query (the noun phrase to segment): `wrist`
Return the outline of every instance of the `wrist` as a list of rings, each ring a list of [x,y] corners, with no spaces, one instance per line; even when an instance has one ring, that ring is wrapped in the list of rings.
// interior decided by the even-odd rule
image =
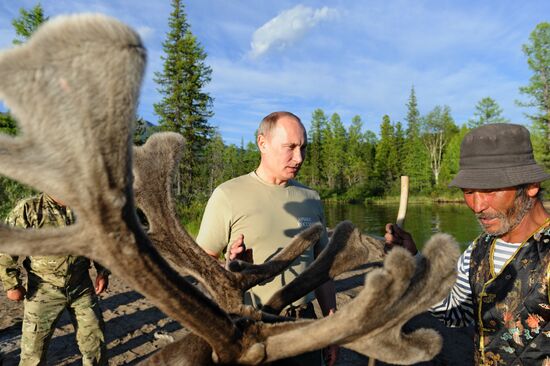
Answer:
[[[20,284],[16,284],[10,287],[5,289],[6,292],[15,291],[13,290],[18,290],[23,286]]]

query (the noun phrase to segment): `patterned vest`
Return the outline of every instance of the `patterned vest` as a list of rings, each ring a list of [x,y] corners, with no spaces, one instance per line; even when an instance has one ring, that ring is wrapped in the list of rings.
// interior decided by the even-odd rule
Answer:
[[[486,234],[479,237],[472,250],[469,275],[477,330],[475,338],[476,350],[475,360],[477,365],[550,365],[550,308],[549,301],[550,295],[548,286],[550,278],[550,229],[547,222],[525,241],[505,264],[498,275],[494,274],[493,255],[496,238]]]

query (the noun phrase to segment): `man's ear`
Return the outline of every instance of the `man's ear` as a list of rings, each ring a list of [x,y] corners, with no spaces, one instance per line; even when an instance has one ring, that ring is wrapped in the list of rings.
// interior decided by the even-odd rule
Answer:
[[[526,192],[529,197],[532,198],[536,196],[539,193],[540,189],[540,183],[531,183],[529,184],[528,184]]]
[[[267,139],[266,138],[263,134],[259,134],[257,137],[257,144],[260,151],[260,152],[264,152],[266,148]]]

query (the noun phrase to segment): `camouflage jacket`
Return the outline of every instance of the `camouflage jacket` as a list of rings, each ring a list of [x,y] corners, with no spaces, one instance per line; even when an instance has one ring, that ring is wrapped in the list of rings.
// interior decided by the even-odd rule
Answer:
[[[37,196],[20,201],[7,217],[6,224],[12,226],[23,228],[34,228],[68,226],[74,223],[75,218],[70,208],[60,205],[47,195],[43,193]],[[59,287],[78,284],[89,276],[88,271],[91,262],[86,257],[67,255],[69,256],[33,256],[26,258],[23,263],[30,278],[36,276],[39,280],[47,282]],[[21,285],[20,270],[17,264],[18,258],[5,254],[0,254],[0,278],[6,291]],[[98,273],[109,274],[106,270],[98,264],[94,263]]]

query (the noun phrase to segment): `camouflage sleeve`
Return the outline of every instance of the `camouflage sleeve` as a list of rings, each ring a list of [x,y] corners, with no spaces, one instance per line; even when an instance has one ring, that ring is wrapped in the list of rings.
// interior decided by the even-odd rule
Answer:
[[[32,206],[27,200],[24,200],[19,202],[16,206],[8,215],[5,221],[8,226],[23,228],[28,228],[33,227],[32,217],[35,216],[31,214]]]
[[[18,286],[22,285],[20,278],[20,271],[17,262],[17,258],[9,255],[0,253],[0,279],[2,282],[5,291],[11,290]]]
[[[19,257],[0,253],[0,280],[1,280],[5,291],[10,290],[22,284],[20,278],[20,270],[17,262]],[[6,224],[10,226],[14,226],[26,228],[28,223],[25,216],[26,206],[24,203],[20,203],[12,210],[6,219]]]

